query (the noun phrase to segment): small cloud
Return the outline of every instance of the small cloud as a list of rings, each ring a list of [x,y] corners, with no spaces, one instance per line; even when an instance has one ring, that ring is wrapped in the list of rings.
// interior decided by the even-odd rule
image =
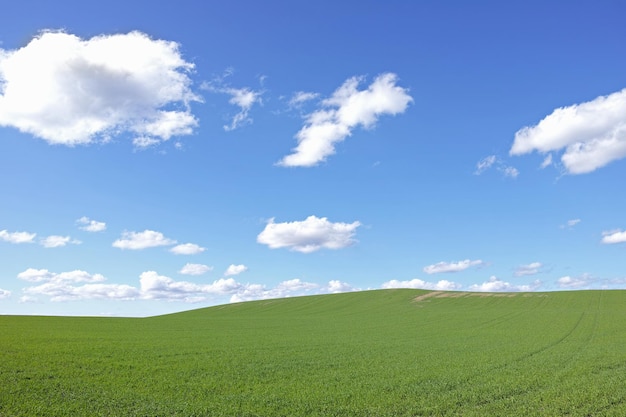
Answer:
[[[577,277],[564,276],[558,279],[557,283],[560,288],[571,289],[579,289],[585,287],[589,287],[592,283],[596,281],[594,278],[587,274],[582,275]]]
[[[522,285],[514,285],[507,282],[501,280],[494,276],[491,276],[488,281],[470,286],[469,291],[486,292],[527,292],[534,291],[539,288],[543,284],[537,280],[530,284]]]
[[[224,274],[226,276],[231,276],[238,275],[248,270],[248,269],[249,268],[242,264],[238,265],[231,264],[227,269]]]
[[[6,230],[0,230],[0,239],[10,243],[16,244],[25,243],[33,243],[36,236],[36,233],[20,232],[9,232]]]
[[[496,155],[490,155],[480,160],[476,165],[476,170],[474,171],[474,175],[480,175],[487,170],[493,166],[493,165],[496,161]]]
[[[11,291],[2,289],[0,289],[0,299],[5,299],[10,297],[11,295]]]
[[[546,156],[541,165],[541,169],[544,169],[549,166],[552,165],[553,161],[552,160],[552,155],[551,153]]]
[[[423,271],[428,274],[444,273],[453,272],[457,272],[462,271],[472,266],[479,266],[485,263],[481,260],[471,260],[467,259],[462,261],[456,262],[441,262],[424,267]]]
[[[180,269],[179,273],[187,275],[195,275],[193,276],[202,275],[213,270],[213,267],[202,264],[197,264],[187,263]]]
[[[621,229],[610,231],[606,231],[602,233],[603,237],[602,239],[602,243],[607,244],[614,244],[626,242],[626,231],[622,231]]]
[[[138,250],[154,247],[175,245],[176,241],[165,237],[162,233],[150,230],[146,230],[142,232],[123,232],[122,238],[113,242],[112,246],[125,250],[125,249]]]
[[[54,248],[66,246],[68,243],[75,244],[81,244],[82,242],[78,240],[72,238],[68,236],[63,236],[53,235],[48,237],[40,239],[40,244],[46,248]]]
[[[196,244],[190,243],[185,244],[180,244],[170,249],[170,253],[171,252],[177,255],[193,255],[201,253],[207,249]]]
[[[519,171],[514,167],[506,165],[500,158],[495,155],[490,155],[480,160],[476,165],[476,168],[473,175],[482,175],[486,171],[493,168],[500,172],[506,177],[513,178],[517,178],[519,175]]]
[[[100,232],[106,230],[106,223],[93,220],[87,217],[82,217],[75,222],[80,225],[79,229],[89,232]]]
[[[372,128],[376,123],[379,117],[383,115],[395,115],[404,112],[413,100],[406,89],[396,85],[397,77],[394,73],[386,73],[377,77],[366,90],[358,90],[359,84],[363,81],[362,77],[352,77],[336,90],[330,98],[322,101],[322,108],[312,113],[307,116],[305,125],[296,135],[298,145],[293,149],[293,153],[284,157],[277,165],[287,167],[311,167],[325,161],[327,157],[335,153],[335,145],[351,135],[354,128],[361,126],[365,128]]]
[[[353,238],[357,228],[362,224],[357,221],[350,223],[335,223],[328,221],[327,217],[319,218],[314,216],[310,216],[303,221],[299,221],[279,223],[275,223],[274,219],[270,219],[265,228],[257,237],[257,242],[268,245],[271,249],[282,248],[288,248],[291,250],[303,253],[310,253],[322,249],[340,249],[350,246],[356,242]]]
[[[301,107],[303,103],[313,100],[319,97],[319,93],[307,92],[299,91],[294,94],[288,103],[290,108],[297,108]]]
[[[517,277],[533,275],[538,274],[543,266],[543,264],[539,262],[534,262],[529,264],[520,266],[515,270],[514,275]]]
[[[581,222],[581,219],[571,219],[566,222],[566,224],[560,226],[561,229],[565,229],[566,228],[571,229],[575,226]]]
[[[347,292],[358,291],[359,289],[354,287],[348,283],[337,280],[330,280],[322,292],[329,293],[342,293]]]

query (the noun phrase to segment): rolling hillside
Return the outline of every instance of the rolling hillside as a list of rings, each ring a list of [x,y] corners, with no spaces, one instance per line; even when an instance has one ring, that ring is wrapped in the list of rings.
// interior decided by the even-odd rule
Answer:
[[[592,291],[502,294],[435,292],[416,290],[381,290],[232,304],[143,319],[0,316],[0,416],[316,416],[551,415],[626,415],[626,291]]]

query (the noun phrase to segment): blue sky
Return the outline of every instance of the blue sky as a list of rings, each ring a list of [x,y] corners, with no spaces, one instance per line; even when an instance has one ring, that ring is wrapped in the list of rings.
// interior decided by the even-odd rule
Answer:
[[[626,175],[626,72],[624,6],[617,1],[583,2],[404,2],[177,1],[166,4],[116,0],[104,3],[22,1],[3,6],[0,35],[0,314],[108,315],[145,316],[245,300],[395,287],[474,291],[543,291],[626,287],[626,197],[622,184]]]

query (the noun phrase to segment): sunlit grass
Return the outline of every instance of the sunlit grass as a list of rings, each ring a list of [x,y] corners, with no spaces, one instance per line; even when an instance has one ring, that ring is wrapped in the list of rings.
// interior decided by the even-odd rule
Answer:
[[[292,416],[551,415],[626,415],[626,291],[603,291],[513,294],[430,293],[417,290],[385,290],[240,303],[145,319],[30,317],[0,317],[0,416]],[[431,295],[416,301],[416,296]]]

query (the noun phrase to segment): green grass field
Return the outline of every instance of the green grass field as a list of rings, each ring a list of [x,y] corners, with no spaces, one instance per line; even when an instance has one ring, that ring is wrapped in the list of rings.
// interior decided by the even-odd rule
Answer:
[[[626,291],[591,291],[509,294],[435,293],[417,290],[382,290],[232,304],[145,319],[0,316],[0,416],[283,416],[534,416],[626,416]]]

